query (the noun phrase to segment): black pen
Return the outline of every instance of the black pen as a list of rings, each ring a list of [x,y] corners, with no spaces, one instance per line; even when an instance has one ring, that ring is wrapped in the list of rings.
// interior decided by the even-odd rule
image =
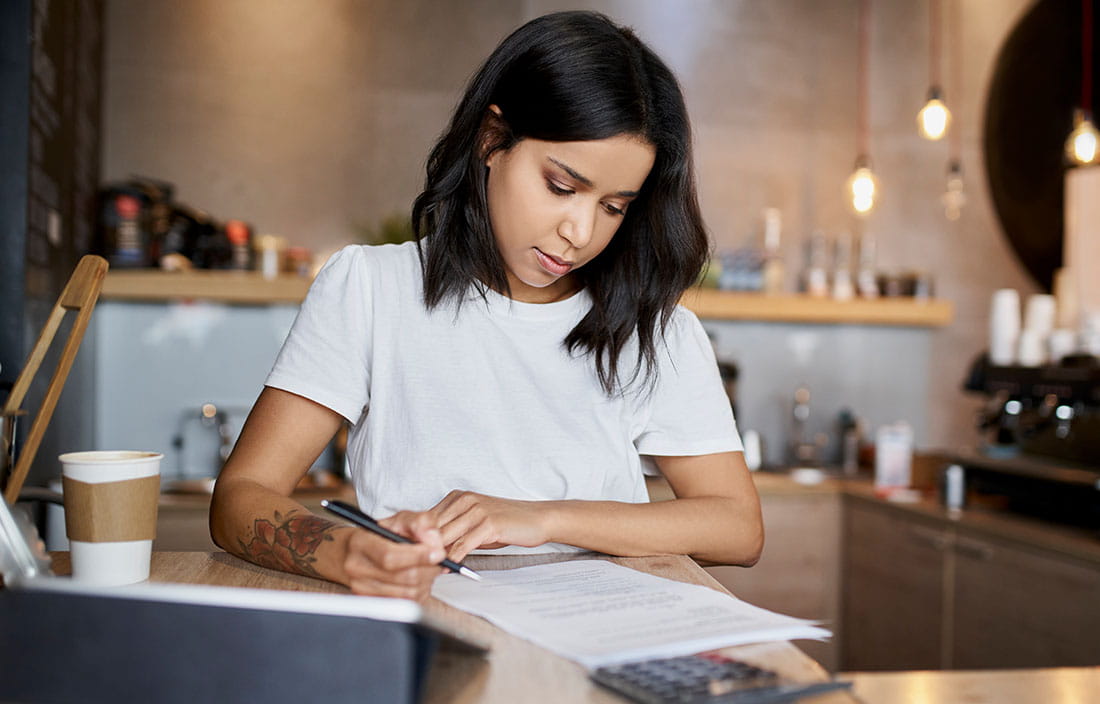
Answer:
[[[397,543],[410,544],[414,542],[408,538],[393,532],[378,524],[373,518],[347,503],[337,500],[322,500],[320,505],[328,511],[380,536]],[[482,577],[477,573],[464,565],[445,558],[439,564],[448,569],[476,581],[481,581]]]

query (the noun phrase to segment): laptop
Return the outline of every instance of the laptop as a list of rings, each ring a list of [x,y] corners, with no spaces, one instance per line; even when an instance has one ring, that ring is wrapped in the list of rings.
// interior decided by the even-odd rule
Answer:
[[[0,500],[0,569],[5,585],[0,591],[0,659],[6,675],[0,679],[0,701],[124,701],[134,699],[161,702],[226,701],[294,701],[321,696],[330,701],[419,702],[431,664],[440,658],[470,658],[460,669],[474,669],[489,649],[488,641],[432,618],[415,602],[401,599],[201,585],[144,583],[120,587],[95,587],[51,574],[48,559],[32,526]]]

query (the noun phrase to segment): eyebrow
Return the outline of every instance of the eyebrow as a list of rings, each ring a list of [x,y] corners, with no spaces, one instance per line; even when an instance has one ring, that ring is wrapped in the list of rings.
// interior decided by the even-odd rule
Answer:
[[[548,160],[566,172],[570,176],[589,188],[595,186],[591,180],[579,173],[569,166],[552,157],[547,157]],[[632,198],[638,196],[638,191],[623,190],[625,191],[618,191],[615,195]]]

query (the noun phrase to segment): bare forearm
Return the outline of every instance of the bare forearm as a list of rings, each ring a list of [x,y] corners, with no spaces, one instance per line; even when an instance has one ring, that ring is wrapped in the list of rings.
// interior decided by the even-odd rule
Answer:
[[[724,564],[752,565],[757,561],[764,542],[758,504],[724,497],[692,497],[668,501],[638,504],[611,502],[569,501],[547,502],[541,505],[549,542],[558,542],[606,553],[625,556],[661,554],[687,554],[699,559]]]
[[[212,502],[210,518],[211,535],[218,545],[232,554],[265,567],[347,584],[343,563],[350,528],[314,515],[299,503],[259,484],[245,479],[219,481]]]

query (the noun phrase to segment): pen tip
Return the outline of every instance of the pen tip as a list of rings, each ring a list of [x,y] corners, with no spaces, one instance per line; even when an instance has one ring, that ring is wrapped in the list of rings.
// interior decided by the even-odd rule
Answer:
[[[466,567],[462,567],[460,570],[460,574],[476,581],[482,581],[482,577],[477,573],[470,569]]]

